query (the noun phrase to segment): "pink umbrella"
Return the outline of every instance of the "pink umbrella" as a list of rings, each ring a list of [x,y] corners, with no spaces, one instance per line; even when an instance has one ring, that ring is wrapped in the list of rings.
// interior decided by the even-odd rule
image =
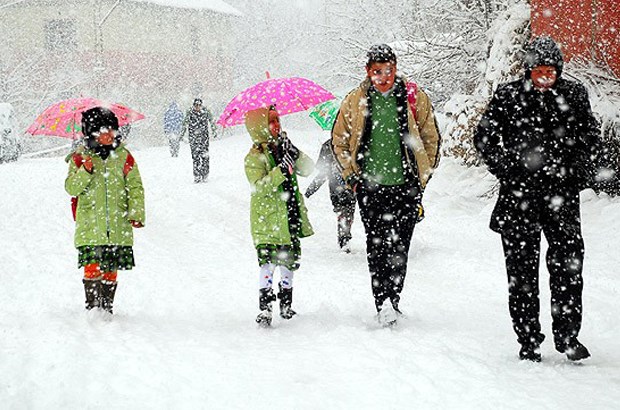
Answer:
[[[259,108],[275,105],[279,114],[284,115],[306,110],[315,105],[335,98],[335,96],[317,84],[307,79],[298,77],[286,78],[268,79],[244,90],[231,100],[216,123],[224,127],[242,124],[246,113]]]
[[[95,107],[100,106],[110,109],[118,117],[119,123],[119,127],[145,118],[144,115],[125,106],[120,104],[104,102],[94,98],[84,97],[65,100],[55,103],[44,110],[28,128],[25,132],[35,135],[52,135],[67,138],[76,139],[76,133],[81,133],[81,122],[82,112]]]

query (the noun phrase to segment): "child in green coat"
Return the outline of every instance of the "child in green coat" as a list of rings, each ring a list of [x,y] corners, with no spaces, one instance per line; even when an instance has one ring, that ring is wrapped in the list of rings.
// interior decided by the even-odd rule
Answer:
[[[292,144],[284,132],[281,132],[278,113],[273,106],[248,112],[245,119],[245,124],[254,144],[245,158],[245,172],[252,189],[251,196],[251,230],[260,268],[259,285],[259,306],[260,312],[255,321],[263,326],[270,326],[272,319],[271,302],[276,300],[272,287],[274,271],[279,268],[281,279],[279,283],[280,315],[283,319],[291,319],[296,313],[292,308],[293,275],[299,267],[301,251],[299,238],[310,236],[313,232],[307,216],[307,210],[299,190],[296,175],[308,176],[313,171],[314,165],[312,160]]]
[[[133,253],[133,228],[142,228],[145,222],[144,193],[140,173],[133,157],[120,141],[118,118],[112,111],[101,107],[95,107],[82,113],[82,131],[85,137],[85,146],[81,146],[68,156],[69,170],[65,183],[65,189],[73,198],[76,226],[74,242],[78,252],[78,267],[84,267],[84,276],[83,281],[86,298],[86,309],[100,308],[112,315],[114,298],[117,285],[117,270],[122,269],[131,269],[135,265]]]

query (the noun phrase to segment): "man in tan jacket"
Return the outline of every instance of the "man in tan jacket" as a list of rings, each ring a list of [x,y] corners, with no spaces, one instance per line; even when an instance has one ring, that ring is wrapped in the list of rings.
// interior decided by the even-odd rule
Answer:
[[[378,319],[381,324],[386,326],[395,324],[399,313],[399,301],[406,274],[409,248],[414,227],[422,213],[421,198],[427,182],[438,163],[440,139],[431,103],[427,95],[414,84],[397,75],[396,55],[388,45],[380,44],[372,47],[367,54],[366,77],[362,83],[348,94],[343,101],[332,131],[332,142],[334,153],[348,187],[355,191],[367,237],[367,256]]]

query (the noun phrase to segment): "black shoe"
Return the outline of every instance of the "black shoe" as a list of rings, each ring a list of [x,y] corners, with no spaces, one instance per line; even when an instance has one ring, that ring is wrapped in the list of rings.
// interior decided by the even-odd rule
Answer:
[[[292,298],[293,288],[284,289],[280,283],[279,285],[279,290],[278,297],[280,300],[279,306],[280,308],[280,317],[287,320],[292,318],[297,313],[291,308],[292,302]]]
[[[569,361],[579,361],[590,357],[591,356],[587,348],[582,344],[575,338],[570,338],[564,342],[560,341],[556,341],[556,350],[561,353],[565,353]]]
[[[520,360],[526,360],[534,362],[541,362],[542,358],[540,351],[540,347],[536,345],[530,344],[522,345],[522,346],[519,352],[519,356]]]
[[[272,288],[264,288],[259,290],[259,308],[261,312],[259,314],[256,318],[256,322],[262,327],[270,327],[272,320],[272,307],[271,303],[277,299],[273,292]]]

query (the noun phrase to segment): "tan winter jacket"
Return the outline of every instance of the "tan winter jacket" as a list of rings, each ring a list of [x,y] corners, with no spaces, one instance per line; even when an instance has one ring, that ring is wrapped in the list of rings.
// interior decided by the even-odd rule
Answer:
[[[360,143],[365,127],[367,111],[367,93],[371,85],[370,79],[366,78],[358,87],[350,92],[343,100],[332,131],[332,142],[335,156],[342,169],[342,174],[345,181],[351,174],[360,175],[361,171],[357,159]],[[409,136],[405,142],[415,154],[419,180],[422,188],[424,188],[433,171],[437,167],[439,160],[439,133],[436,126],[432,105],[428,96],[422,90],[418,88],[416,100],[416,113],[415,118],[408,101],[408,116]],[[406,84],[407,80],[402,77],[397,77],[402,81]],[[407,157],[408,161],[412,160]]]

